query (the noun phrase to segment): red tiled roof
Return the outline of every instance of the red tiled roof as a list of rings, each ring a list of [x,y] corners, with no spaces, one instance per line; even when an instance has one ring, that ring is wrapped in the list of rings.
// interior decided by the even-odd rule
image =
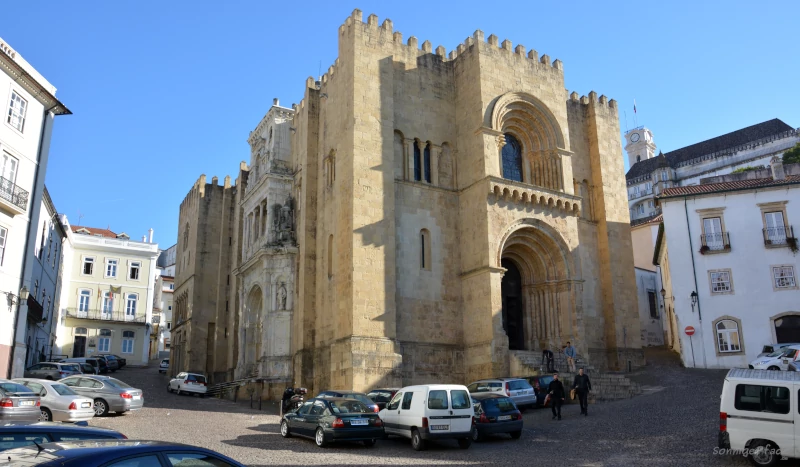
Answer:
[[[664,198],[712,193],[753,189],[765,187],[787,185],[800,183],[800,175],[789,175],[783,180],[775,180],[772,178],[768,178],[745,180],[697,185],[691,186],[667,188],[659,198]]]
[[[631,227],[635,227],[652,223],[655,224],[659,223],[663,221],[663,214],[659,214],[649,218],[639,219],[631,221]]]
[[[77,233],[79,230],[84,229],[88,230],[90,234],[94,236],[99,235],[104,237],[113,238],[117,238],[117,234],[110,230],[90,227],[81,226],[75,225],[71,225],[72,232]]]
[[[174,276],[161,275],[162,279],[173,280],[174,280]]]

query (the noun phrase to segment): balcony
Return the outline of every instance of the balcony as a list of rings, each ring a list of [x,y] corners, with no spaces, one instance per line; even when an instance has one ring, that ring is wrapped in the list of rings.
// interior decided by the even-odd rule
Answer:
[[[11,211],[14,215],[24,213],[27,209],[27,207],[29,192],[21,188],[6,178],[0,177],[0,205]]]
[[[793,228],[792,226],[784,226],[780,227],[775,227],[762,229],[765,246],[769,248],[777,248],[788,247],[795,253],[798,249],[798,244],[797,239],[794,235]]]
[[[66,316],[72,318],[84,319],[101,321],[127,323],[145,323],[145,315],[142,313],[137,313],[133,316],[121,311],[114,311],[108,312],[104,310],[80,310],[77,308],[67,308]]]
[[[43,306],[32,296],[34,295],[29,295],[27,299],[27,303],[28,312],[27,317],[31,322],[35,323],[39,323],[43,321],[44,317],[44,311]]]
[[[710,254],[730,252],[731,250],[731,245],[729,232],[714,232],[716,233],[702,234],[701,237],[701,243],[700,254]]]
[[[652,190],[647,190],[636,192],[629,194],[629,200],[632,200],[651,195],[653,194],[653,190],[651,189]]]

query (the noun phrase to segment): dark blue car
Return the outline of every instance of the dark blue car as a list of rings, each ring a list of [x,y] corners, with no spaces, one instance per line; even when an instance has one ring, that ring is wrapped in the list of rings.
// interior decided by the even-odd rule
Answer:
[[[225,456],[207,449],[182,444],[153,441],[120,440],[116,441],[85,441],[50,443],[35,445],[4,451],[0,460],[4,461],[8,460],[8,464],[22,467],[35,466],[84,467],[169,467],[187,465],[196,466],[233,467],[244,467],[243,465]]]
[[[0,425],[0,451],[5,451],[11,449],[32,445],[39,443],[91,440],[127,439],[123,434],[111,429],[90,427],[84,422],[79,422],[75,424],[68,424],[53,422],[14,422]],[[0,461],[5,460],[0,456]]]

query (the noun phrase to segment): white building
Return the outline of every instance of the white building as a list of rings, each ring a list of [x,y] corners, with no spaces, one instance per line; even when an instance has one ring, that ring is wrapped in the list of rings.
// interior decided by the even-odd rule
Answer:
[[[704,178],[727,174],[739,169],[767,167],[772,157],[789,149],[800,141],[800,129],[795,129],[778,119],[774,119],[657,156],[652,132],[643,126],[625,132],[626,143],[625,147],[631,167],[626,175],[631,219],[635,221],[657,215],[659,211],[654,199],[667,188],[697,185]]]
[[[792,224],[800,220],[800,164],[783,165],[779,157],[773,157],[772,168],[705,179],[698,185],[666,189],[658,199],[663,213],[663,238],[657,239],[656,252],[661,265],[667,305],[674,311],[674,322],[669,323],[668,342],[679,349],[686,367],[725,368],[745,366],[757,356],[763,345],[776,342],[800,342],[800,292],[797,279],[798,266],[796,233]],[[691,338],[683,331],[690,325],[697,331]]]
[[[156,272],[155,299],[153,307],[153,331],[151,335],[151,350],[150,355],[151,359],[161,359],[169,357],[171,342],[172,312],[173,306],[174,282],[174,277],[163,274],[163,270],[160,267]],[[174,269],[174,263],[171,267]]]
[[[659,228],[662,218],[658,217],[637,222],[632,222],[631,232],[634,255],[634,262],[637,287],[637,299],[640,317],[642,346],[659,346],[664,344],[664,325],[663,320],[666,314],[664,307],[663,297],[660,292],[662,288],[658,269],[654,262],[654,252]]]
[[[21,300],[33,286],[32,277],[34,273],[35,249],[52,130],[55,116],[72,113],[54,97],[57,90],[0,37],[0,98],[3,106],[0,127],[0,293],[4,294],[3,307],[7,309],[0,311],[0,376],[21,376],[27,359],[26,332],[28,321],[27,299]]]
[[[60,299],[63,244],[67,234],[59,218],[55,207],[45,187],[42,202],[35,246],[32,276],[32,284],[27,301],[28,310],[25,342],[27,350],[26,367],[43,360],[59,357],[54,348],[57,328],[57,312]]]
[[[165,250],[162,250],[159,255],[157,266],[163,275],[173,277],[175,276],[176,256],[177,244],[174,245]]]

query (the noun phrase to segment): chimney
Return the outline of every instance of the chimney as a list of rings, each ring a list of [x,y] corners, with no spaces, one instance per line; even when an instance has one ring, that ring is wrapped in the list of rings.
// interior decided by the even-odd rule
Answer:
[[[142,241],[144,244],[147,240],[147,239],[146,235],[143,235],[142,237]]]
[[[150,228],[149,231],[149,236],[148,243],[152,243],[153,241],[153,232],[154,232],[152,228]]]
[[[770,164],[772,172],[773,180],[785,180],[785,173],[782,160],[779,156],[774,156],[771,160]]]
[[[273,105],[275,106],[279,106],[279,100],[278,98],[274,98],[273,101]]]

